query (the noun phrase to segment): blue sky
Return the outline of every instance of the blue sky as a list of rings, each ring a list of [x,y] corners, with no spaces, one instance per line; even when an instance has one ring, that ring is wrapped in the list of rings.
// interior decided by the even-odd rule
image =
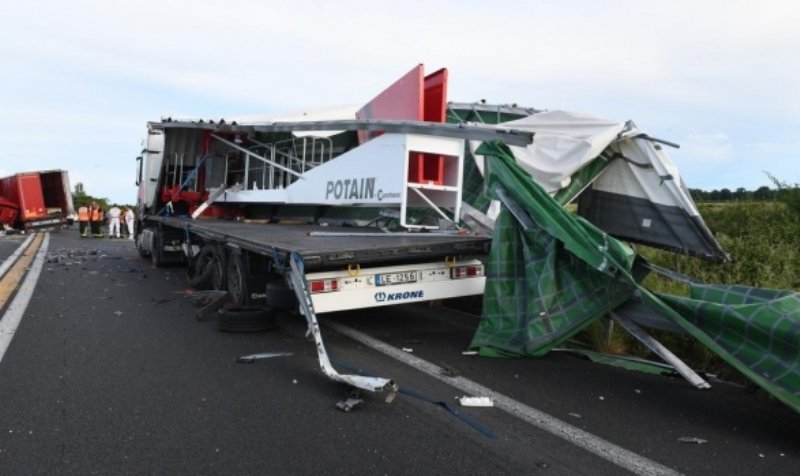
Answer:
[[[680,144],[682,148],[669,151],[689,187],[706,189],[771,186],[765,170],[792,184],[800,180],[800,8],[790,1],[608,1],[602,2],[402,1],[206,1],[45,1],[5,2],[0,19],[0,138],[4,151],[0,159],[0,176],[30,170],[61,168],[69,171],[73,183],[82,181],[88,193],[122,203],[135,202],[134,158],[141,149],[146,122],[168,114],[212,118],[282,112],[366,102],[416,64],[424,62],[429,72],[444,66],[450,70],[449,100],[513,103],[544,109],[567,109],[622,121],[631,119],[648,134]]]

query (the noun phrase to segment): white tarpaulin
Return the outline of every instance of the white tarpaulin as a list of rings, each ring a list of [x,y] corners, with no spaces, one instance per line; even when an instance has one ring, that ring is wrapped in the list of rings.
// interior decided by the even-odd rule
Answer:
[[[579,213],[609,233],[629,240],[670,249],[712,259],[723,260],[728,258],[703,221],[681,178],[675,165],[659,144],[638,130],[632,122],[620,122],[567,111],[547,111],[533,114],[527,117],[499,124],[498,127],[523,130],[535,133],[533,143],[526,147],[510,147],[519,165],[529,172],[538,184],[552,195],[569,186],[575,177],[602,154],[608,165],[585,188],[578,199]]]

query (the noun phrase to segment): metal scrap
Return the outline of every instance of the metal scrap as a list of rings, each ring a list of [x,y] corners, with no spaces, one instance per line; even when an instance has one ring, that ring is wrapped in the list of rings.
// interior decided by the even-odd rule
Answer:
[[[354,408],[363,404],[364,400],[360,398],[352,398],[352,397],[345,400],[336,403],[336,408],[345,412],[350,412]]]
[[[290,352],[266,352],[264,353],[259,353],[242,356],[238,357],[236,360],[237,363],[252,363],[258,360],[268,359],[278,357],[292,356],[294,354]]]

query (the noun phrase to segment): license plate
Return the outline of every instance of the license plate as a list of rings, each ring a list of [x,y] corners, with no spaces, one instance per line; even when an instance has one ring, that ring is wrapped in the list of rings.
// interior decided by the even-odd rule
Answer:
[[[376,285],[380,286],[397,284],[412,283],[417,281],[417,272],[400,272],[398,273],[392,273],[377,275],[376,278]]]

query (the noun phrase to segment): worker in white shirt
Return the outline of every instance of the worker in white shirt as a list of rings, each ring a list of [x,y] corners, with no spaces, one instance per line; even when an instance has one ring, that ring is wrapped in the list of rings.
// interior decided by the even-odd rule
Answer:
[[[108,210],[107,215],[109,219],[109,238],[120,238],[120,218],[121,212],[119,208],[115,205]]]
[[[125,207],[125,210],[123,216],[125,223],[127,227],[128,235],[128,240],[134,240],[134,217],[135,219],[134,213],[130,207]]]

